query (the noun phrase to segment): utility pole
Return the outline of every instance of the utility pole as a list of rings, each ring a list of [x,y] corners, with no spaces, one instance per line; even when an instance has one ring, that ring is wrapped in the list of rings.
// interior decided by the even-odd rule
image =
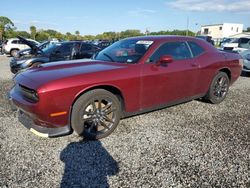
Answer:
[[[188,36],[189,28],[189,16],[187,16],[187,23],[186,36]]]
[[[195,34],[196,37],[200,31],[199,32],[199,28],[198,30]],[[195,23],[196,27],[199,27],[198,24],[199,26],[199,23]]]
[[[148,28],[147,27],[145,33],[146,35],[147,37],[150,32]]]

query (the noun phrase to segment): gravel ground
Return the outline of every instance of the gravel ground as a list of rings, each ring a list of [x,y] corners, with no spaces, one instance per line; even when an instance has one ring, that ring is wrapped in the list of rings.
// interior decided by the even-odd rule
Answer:
[[[11,76],[7,67],[8,63],[6,57],[0,57],[0,187],[99,187],[185,187],[250,187],[250,107],[249,103],[250,97],[250,77],[242,77],[233,85],[227,98],[224,102],[218,105],[212,105],[198,101],[194,101],[146,114],[122,120],[116,131],[109,137],[100,141],[91,141],[87,142],[74,135],[52,139],[43,139],[31,133],[17,121],[16,114],[10,111],[4,95],[11,85]]]
[[[2,80],[11,79],[13,75],[10,71],[9,64],[10,57],[7,57],[3,55],[0,55],[0,80]]]

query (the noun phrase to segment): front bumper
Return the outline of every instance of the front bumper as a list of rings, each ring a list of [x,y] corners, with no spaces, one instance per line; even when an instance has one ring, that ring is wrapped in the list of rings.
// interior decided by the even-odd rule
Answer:
[[[16,67],[11,67],[11,72],[14,74],[18,73],[18,72],[23,69]]]
[[[71,134],[73,132],[70,126],[68,125],[61,127],[57,127],[51,128],[47,127],[43,127],[36,124],[34,119],[29,116],[29,113],[28,113],[23,110],[18,108],[14,103],[9,93],[8,97],[11,108],[14,111],[18,110],[18,120],[28,129],[33,133],[41,137],[45,137],[50,138],[63,136]]]
[[[15,74],[19,71],[22,70],[22,66],[21,68],[19,63],[18,65],[14,59],[13,57],[10,62],[10,69],[13,74]]]
[[[248,67],[243,67],[242,71],[245,72],[250,72],[250,69],[246,68]]]
[[[10,51],[8,51],[4,48],[2,48],[2,53],[6,54],[10,54]]]
[[[20,110],[18,112],[18,118],[21,123],[28,129],[33,133],[41,137],[47,137],[49,138],[63,136],[68,135],[72,133],[70,126],[59,127],[57,128],[52,128],[42,127],[35,124],[32,120],[24,111]]]

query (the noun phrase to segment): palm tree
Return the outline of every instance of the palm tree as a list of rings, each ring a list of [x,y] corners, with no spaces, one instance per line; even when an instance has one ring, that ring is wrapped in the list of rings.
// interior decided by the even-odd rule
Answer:
[[[33,39],[35,40],[36,36],[36,27],[34,26],[30,26],[30,32]]]
[[[77,40],[79,39],[80,33],[78,30],[76,31],[75,32]]]

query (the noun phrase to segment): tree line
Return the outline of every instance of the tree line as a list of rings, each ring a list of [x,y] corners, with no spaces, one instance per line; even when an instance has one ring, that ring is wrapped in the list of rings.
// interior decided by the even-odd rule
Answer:
[[[121,39],[129,37],[137,36],[150,35],[180,35],[184,36],[188,34],[190,36],[195,36],[196,33],[192,32],[193,31],[179,30],[171,30],[173,31],[168,30],[164,31],[152,32],[147,31],[144,33],[139,30],[131,29],[119,32],[105,32],[101,34],[95,35],[81,35],[79,31],[75,31],[74,33],[66,32],[65,34],[52,29],[48,29],[46,30],[42,29],[38,29],[34,26],[30,26],[30,31],[29,32],[25,31],[18,31],[14,24],[9,18],[2,16],[0,16],[0,39],[2,39],[13,38],[18,36],[22,36],[26,38],[31,38],[38,41],[43,41],[55,38],[63,40],[93,40],[97,39],[102,40],[114,40]],[[250,31],[250,26],[249,28],[248,27],[246,31]]]

